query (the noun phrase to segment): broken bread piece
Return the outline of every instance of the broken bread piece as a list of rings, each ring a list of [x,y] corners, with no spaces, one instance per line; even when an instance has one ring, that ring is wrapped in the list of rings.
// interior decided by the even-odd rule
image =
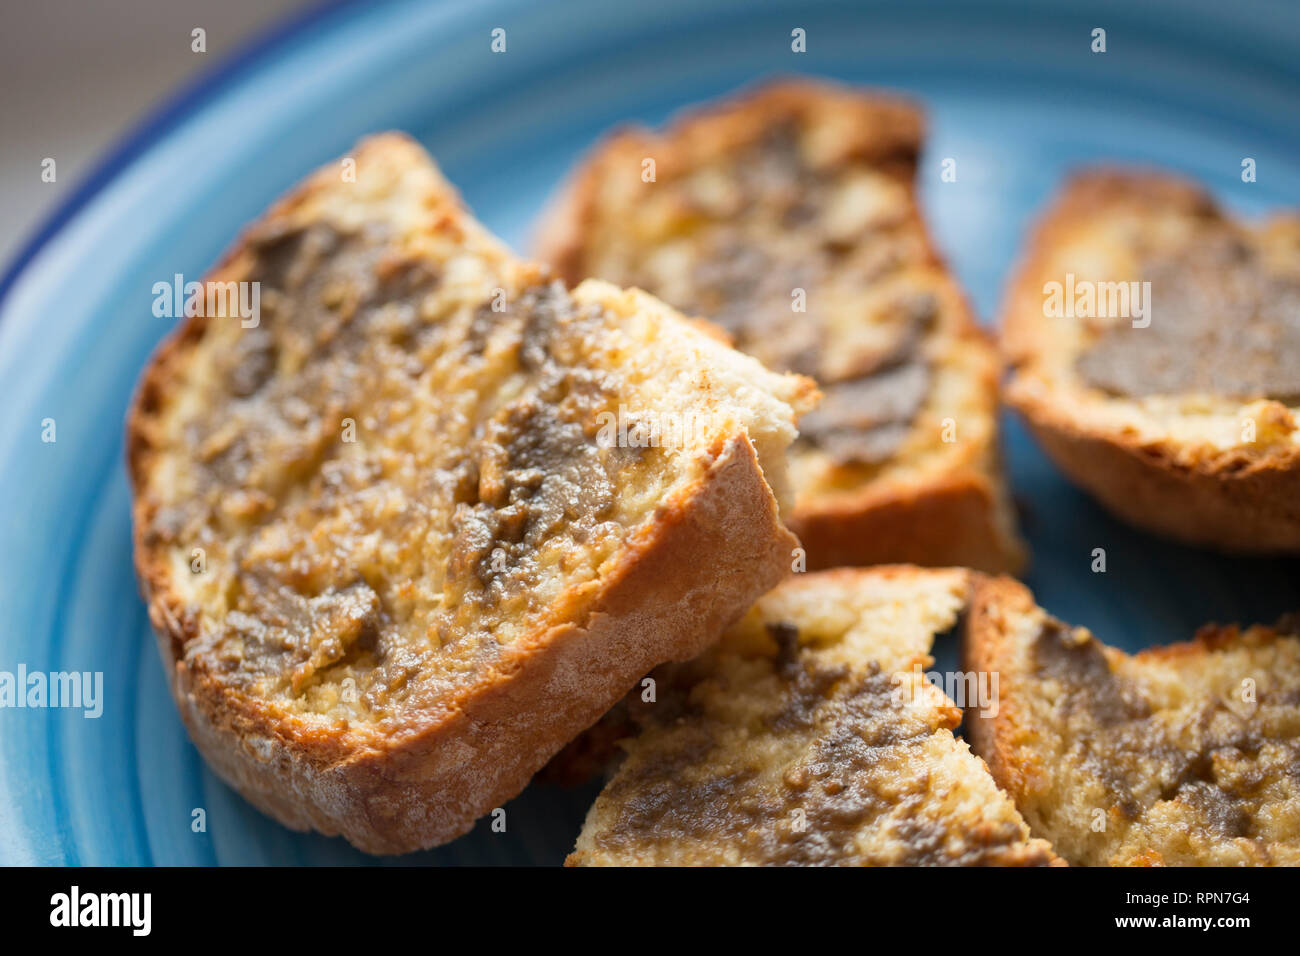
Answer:
[[[846,569],[796,576],[767,595],[712,648],[695,661],[661,667],[654,674],[656,702],[636,708],[641,733],[626,743],[626,757],[589,812],[569,865],[1046,865],[1057,861],[1046,841],[1033,839],[1008,797],[997,789],[986,767],[953,732],[960,722],[960,709],[926,678],[934,636],[954,626],[967,600],[969,572],[886,566],[868,570]]]
[[[647,290],[686,312],[713,320],[768,367],[814,376],[825,395],[821,407],[804,419],[790,457],[796,504],[789,521],[807,550],[808,568],[898,562],[1015,572],[1024,562],[998,452],[998,358],[929,237],[914,194],[917,163],[923,136],[923,115],[908,101],[819,82],[796,80],[773,83],[684,116],[660,133],[635,128],[612,135],[584,161],[540,225],[538,253],[572,283],[591,276]]]
[[[1300,619],[1270,627],[1205,626],[1192,641],[1129,655],[1101,643],[1085,629],[1068,627],[1037,606],[1027,588],[1009,578],[977,580],[964,636],[966,669],[999,674],[1000,702],[995,715],[966,711],[966,727],[975,751],[986,760],[998,784],[1011,794],[1035,835],[1048,839],[1065,860],[1077,865],[1299,865],[1300,854]]]
[[[261,312],[253,322],[204,314],[189,319],[162,347],[144,373],[128,427],[137,568],[181,715],[209,764],[247,799],[288,826],[342,835],[368,853],[395,853],[443,844],[519,791],[556,750],[599,716],[655,664],[694,656],[790,569],[795,540],[779,521],[777,496],[785,495],[784,452],[816,391],[809,380],[767,372],[646,294],[591,281],[570,292],[540,267],[518,260],[470,217],[421,147],[390,133],[362,142],[355,151],[356,182],[343,182],[335,167],[319,171],[251,227],[208,279],[217,283],[257,283]]]
[[[1039,224],[1007,296],[1002,324],[1005,355],[1013,371],[1006,393],[1057,467],[1110,511],[1139,527],[1191,544],[1233,552],[1300,552],[1300,213],[1284,214],[1256,227],[1226,217],[1200,187],[1172,175],[1103,169],[1080,174],[1068,184]]]

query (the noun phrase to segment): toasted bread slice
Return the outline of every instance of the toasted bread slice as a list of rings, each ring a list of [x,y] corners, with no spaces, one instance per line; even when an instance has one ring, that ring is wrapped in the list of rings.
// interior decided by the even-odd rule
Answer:
[[[1256,228],[1226,218],[1201,189],[1172,175],[1100,170],[1073,178],[1037,227],[1007,298],[1003,320],[1004,347],[1013,371],[1007,399],[1021,412],[1046,452],[1069,477],[1114,513],[1135,525],[1185,542],[1236,552],[1294,552],[1300,546],[1300,215],[1284,215]]]
[[[588,814],[570,865],[1042,865],[1057,861],[1046,842],[1033,838],[1008,797],[997,789],[986,767],[954,734],[961,711],[925,677],[934,636],[954,626],[967,598],[969,572],[888,566],[869,570],[847,569],[796,576],[767,595],[716,645],[696,660],[656,670],[655,703],[635,705],[642,732],[626,744],[627,756]]]
[[[1045,838],[1073,865],[1300,865],[1300,636],[1300,620],[1268,627],[1205,626],[1192,641],[1128,655],[1101,643],[1084,628],[1070,628],[1037,607],[1028,589],[1013,580],[980,578],[976,582],[963,640],[967,671],[998,674],[999,698],[996,713],[967,711],[966,725],[974,750],[986,760],[998,784],[1011,794],[1035,835]]]
[[[778,520],[784,450],[815,390],[808,380],[768,372],[647,295],[592,281],[570,292],[540,268],[518,260],[467,215],[451,188],[416,143],[394,133],[365,141],[354,151],[356,181],[345,181],[338,166],[323,168],[252,227],[208,279],[260,285],[260,321],[197,315],[183,324],[146,369],[128,425],[137,566],[181,713],[205,758],[245,797],[289,826],[341,835],[365,851],[390,854],[443,843],[518,791],[561,745],[592,722],[658,662],[694,656],[790,569],[795,540]]]
[[[662,133],[633,129],[613,135],[588,157],[542,223],[538,253],[571,282],[591,276],[646,289],[683,310],[719,322],[741,348],[773,368],[813,375],[825,393],[821,408],[804,420],[790,461],[797,502],[789,521],[807,550],[809,568],[904,561],[1014,572],[1024,559],[1001,473],[997,446],[997,354],[974,322],[965,297],[940,260],[918,211],[914,181],[924,119],[917,107],[898,99],[805,80],[773,84],[681,118]]]

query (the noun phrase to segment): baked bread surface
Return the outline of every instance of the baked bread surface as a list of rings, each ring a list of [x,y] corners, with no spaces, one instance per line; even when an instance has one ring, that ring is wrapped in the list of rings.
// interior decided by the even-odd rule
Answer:
[[[966,669],[999,673],[1000,703],[995,716],[967,711],[966,725],[973,747],[987,762],[998,784],[1011,794],[1034,834],[1049,840],[1060,855],[1076,865],[1300,865],[1300,649],[1300,619],[1271,627],[1206,626],[1189,642],[1127,654],[1103,644],[1084,628],[1070,628],[1037,607],[1028,589],[1011,579],[979,579],[976,584],[964,640]]]
[[[1057,861],[1046,842],[1029,837],[1028,828],[982,764],[954,734],[961,711],[925,677],[933,638],[954,625],[966,601],[969,576],[965,571],[886,566],[869,570],[846,569],[795,576],[767,595],[712,648],[695,661],[661,667],[654,673],[656,701],[631,703],[641,733],[625,743],[626,757],[590,811],[569,865],[1045,865]]]
[[[261,315],[253,328],[234,318],[195,315],[164,344],[144,374],[128,425],[137,568],[182,716],[207,760],[248,799],[289,826],[343,835],[362,850],[392,854],[446,842],[521,789],[535,770],[657,663],[693,656],[789,570],[796,541],[780,523],[775,492],[784,497],[783,451],[816,391],[808,380],[770,373],[648,296],[592,281],[570,292],[541,268],[518,260],[471,219],[421,148],[390,133],[358,144],[353,182],[335,165],[320,170],[249,229],[208,281],[260,283]]]
[[[1174,176],[1151,172],[1096,170],[1078,175],[1066,186],[1035,230],[1003,307],[1003,346],[1013,374],[1007,388],[1008,401],[1022,413],[1044,449],[1069,477],[1113,512],[1135,525],[1187,542],[1234,552],[1295,552],[1300,547],[1300,215],[1284,213],[1256,226],[1226,217],[1200,187]],[[1148,314],[1135,316],[1132,295],[1149,282]]]
[[[997,362],[995,351],[975,324],[964,296],[940,260],[919,214],[914,183],[924,124],[920,110],[905,100],[808,81],[776,82],[680,118],[661,133],[632,128],[610,137],[587,158],[542,223],[538,253],[572,283],[591,276],[648,290],[681,309],[719,323],[741,348],[772,368],[812,375],[825,393],[821,407],[803,421],[790,460],[797,502],[790,521],[807,549],[810,567],[902,561],[1014,571],[1024,563],[997,457]]]

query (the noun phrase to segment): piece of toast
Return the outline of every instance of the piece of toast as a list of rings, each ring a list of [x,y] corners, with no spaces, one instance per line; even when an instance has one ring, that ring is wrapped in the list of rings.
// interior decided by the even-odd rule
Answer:
[[[1035,835],[1048,839],[1065,860],[1077,865],[1300,865],[1300,636],[1300,619],[1270,627],[1205,626],[1191,642],[1149,649],[1131,656],[1101,643],[1084,628],[1070,628],[1037,607],[1030,592],[1017,581],[977,577],[963,638],[966,671],[998,673],[999,701],[995,715],[967,710],[966,729],[976,753],[985,758],[998,784],[1011,794]]]
[[[1140,527],[1183,541],[1233,552],[1295,552],[1300,546],[1300,214],[1280,215],[1267,224],[1251,227],[1224,216],[1201,188],[1169,174],[1100,170],[1077,175],[1038,224],[1007,295],[1002,323],[1005,357],[1014,370],[1006,395],[1026,420],[1045,451],[1068,476],[1118,516]]]
[[[625,744],[627,756],[591,808],[569,865],[1044,865],[1058,862],[1047,843],[1033,838],[1008,797],[997,789],[986,767],[953,732],[960,722],[960,709],[925,677],[934,636],[954,626],[966,602],[970,575],[964,570],[886,566],[870,569],[845,569],[795,576],[764,597],[718,644],[693,661],[661,667],[654,673],[654,702],[636,705],[640,733]]]
[[[811,374],[825,393],[821,408],[804,420],[790,462],[797,500],[789,522],[805,546],[809,568],[897,562],[1015,572],[1025,561],[1000,468],[997,414],[998,362],[995,350],[973,321],[968,302],[936,252],[917,207],[914,178],[924,130],[922,112],[907,101],[818,82],[792,80],[770,84],[684,116],[660,133],[631,128],[607,138],[584,161],[541,222],[537,251],[571,283],[592,276],[650,291],[686,312],[712,319],[770,368]]]
[[[785,495],[783,454],[816,390],[809,380],[769,372],[645,294],[591,281],[570,292],[542,268],[519,260],[472,219],[422,149],[404,136],[388,133],[360,143],[347,164],[324,167],[254,224],[207,279],[261,290],[257,324],[207,314],[185,320],[146,368],[127,427],[137,567],[181,715],[208,762],[248,800],[290,827],[339,834],[369,853],[396,853],[446,842],[523,788],[532,774],[657,663],[694,656],[789,570],[796,541],[779,520],[777,496]]]

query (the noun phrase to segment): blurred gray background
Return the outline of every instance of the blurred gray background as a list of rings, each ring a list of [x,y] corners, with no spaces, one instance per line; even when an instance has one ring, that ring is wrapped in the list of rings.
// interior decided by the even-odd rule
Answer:
[[[6,0],[0,19],[0,205],[0,272],[6,267],[26,237],[62,199],[71,193],[102,153],[142,117],[198,73],[213,66],[253,35],[307,4],[302,0]],[[207,53],[191,50],[191,30],[205,28]],[[42,160],[55,158],[57,178],[53,184],[41,180]]]

